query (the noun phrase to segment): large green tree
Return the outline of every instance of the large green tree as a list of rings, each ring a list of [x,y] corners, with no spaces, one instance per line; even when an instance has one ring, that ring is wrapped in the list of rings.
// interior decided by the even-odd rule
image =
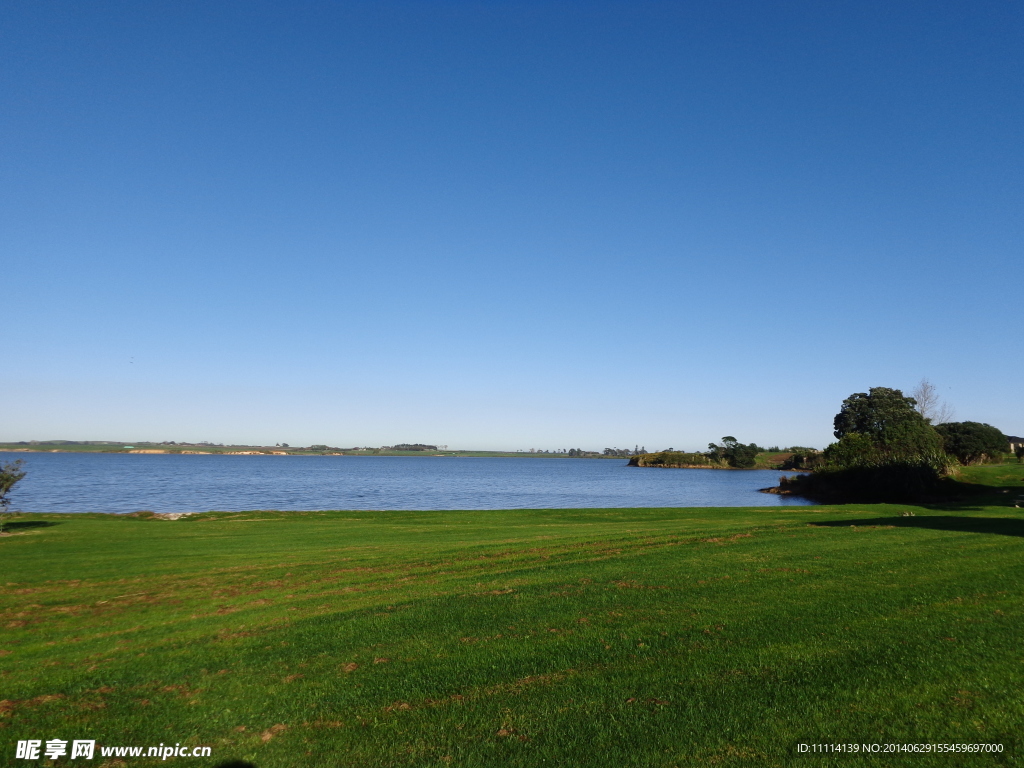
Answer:
[[[855,393],[844,400],[840,412],[834,417],[834,435],[839,439],[841,448],[845,438],[848,443],[856,443],[848,447],[856,454],[861,455],[867,450],[876,455],[894,458],[912,458],[943,453],[943,440],[915,408],[916,402],[914,398],[906,397],[900,390],[883,387],[870,388],[869,393]],[[861,436],[853,440],[848,439],[853,435]]]
[[[980,461],[986,458],[993,458],[1007,451],[1009,444],[1008,438],[999,429],[987,424],[975,422],[955,422],[937,425],[935,428],[943,439],[946,452],[954,456],[964,465]]]

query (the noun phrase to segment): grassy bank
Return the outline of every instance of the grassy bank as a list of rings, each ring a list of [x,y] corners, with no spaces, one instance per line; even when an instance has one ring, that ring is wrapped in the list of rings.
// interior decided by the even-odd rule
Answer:
[[[0,764],[12,764],[17,739],[95,739],[106,745],[209,744],[214,757],[180,761],[195,766],[241,757],[260,766],[389,766],[1020,765],[1024,678],[1024,512],[1006,503],[1024,485],[1022,472],[1008,465],[976,476],[975,502],[941,508],[866,506],[733,509],[594,510],[445,512],[211,513],[171,522],[96,515],[25,515],[0,543],[0,691]],[[797,742],[1003,743],[1002,755],[800,758],[794,751]],[[120,763],[98,755],[92,765],[148,765],[160,761],[142,758]]]

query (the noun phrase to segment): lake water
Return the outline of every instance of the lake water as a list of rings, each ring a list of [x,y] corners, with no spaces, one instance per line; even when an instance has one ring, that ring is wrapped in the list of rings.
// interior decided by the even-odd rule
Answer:
[[[470,458],[326,456],[235,456],[44,453],[0,453],[0,461],[24,458],[27,475],[11,493],[12,509],[28,512],[131,512],[141,510],[160,512],[231,511],[262,509],[292,510],[573,508],[802,505],[805,500],[756,492],[760,488],[777,485],[781,471],[744,470],[740,471],[627,467],[626,459]]]

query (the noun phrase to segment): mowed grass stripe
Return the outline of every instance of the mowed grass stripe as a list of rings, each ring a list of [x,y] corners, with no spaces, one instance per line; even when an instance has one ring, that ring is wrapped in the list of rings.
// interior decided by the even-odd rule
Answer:
[[[22,522],[54,522],[1,539],[4,590],[0,645],[0,755],[11,755],[18,738],[95,738],[106,744],[208,743],[217,761],[240,756],[261,766],[350,765],[808,765],[793,752],[796,742],[1002,742],[1002,756],[913,756],[914,765],[1018,765],[1024,625],[1019,511],[1004,507],[939,510],[860,506],[831,508],[281,513],[212,514],[174,522],[63,515],[25,517]],[[893,759],[845,756],[814,764],[892,765]]]

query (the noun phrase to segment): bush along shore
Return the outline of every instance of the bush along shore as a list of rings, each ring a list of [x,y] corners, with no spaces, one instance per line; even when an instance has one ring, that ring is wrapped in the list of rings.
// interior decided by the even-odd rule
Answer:
[[[725,436],[720,444],[710,443],[708,452],[687,452],[668,450],[651,453],[643,453],[631,457],[628,465],[639,467],[722,469],[771,469],[792,470],[805,469],[813,465],[820,453],[814,449],[796,446],[785,449],[773,448],[765,449],[754,443],[743,445],[735,437]]]
[[[628,466],[643,467],[686,468],[708,468],[725,469],[730,468],[727,463],[712,459],[702,453],[693,453],[673,451],[663,451],[635,456],[628,461]]]
[[[1008,438],[991,425],[969,422],[932,425],[929,418],[918,409],[916,400],[895,389],[876,387],[865,393],[855,393],[846,399],[834,420],[834,436],[839,439],[807,463],[812,473],[780,478],[779,487],[764,490],[768,492],[799,495],[824,503],[888,502],[893,503],[939,501],[961,491],[953,480],[960,472],[961,467],[973,464],[1002,463],[1009,446]]]

